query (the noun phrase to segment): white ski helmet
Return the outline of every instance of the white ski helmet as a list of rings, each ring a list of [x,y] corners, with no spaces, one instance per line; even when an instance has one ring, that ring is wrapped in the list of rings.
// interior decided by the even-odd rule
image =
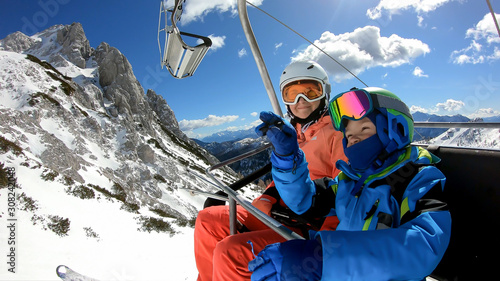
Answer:
[[[290,64],[285,68],[280,78],[280,92],[283,92],[283,88],[288,84],[295,81],[302,80],[313,80],[318,81],[321,85],[327,101],[329,100],[329,96],[331,89],[328,76],[326,72],[318,63],[311,61],[297,61]]]

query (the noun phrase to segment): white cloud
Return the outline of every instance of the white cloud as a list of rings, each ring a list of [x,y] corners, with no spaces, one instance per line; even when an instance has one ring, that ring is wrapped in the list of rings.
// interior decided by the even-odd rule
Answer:
[[[215,36],[212,34],[208,36],[211,40],[212,41],[212,45],[210,48],[210,50],[214,51],[224,46],[225,44],[225,42],[226,36]]]
[[[185,25],[193,21],[203,21],[203,18],[208,14],[213,12],[220,13],[224,13],[229,12],[233,17],[237,16],[237,0],[190,0],[186,2],[181,19],[181,23]],[[257,6],[260,6],[264,0],[252,0],[252,3]],[[173,0],[167,0],[171,2],[173,6]]]
[[[263,122],[259,119],[258,119],[254,121],[245,125],[237,126],[231,126],[224,129],[225,130],[231,131],[246,130],[253,128],[261,124]]]
[[[254,121],[249,124],[250,128],[255,127],[261,124],[263,122],[259,119],[258,119]]]
[[[256,117],[260,114],[257,112],[253,112],[249,114],[252,115],[250,116]]]
[[[247,55],[247,52],[245,48],[242,48],[242,49],[238,51],[238,57],[240,58]]]
[[[486,13],[482,20],[477,23],[474,27],[470,28],[466,31],[466,38],[473,38],[474,40],[478,40],[485,39],[488,44],[495,43],[500,43],[500,38],[497,30],[494,23],[493,18],[490,13]],[[495,14],[497,21],[500,21],[500,14]]]
[[[454,111],[458,111],[462,109],[465,105],[466,104],[462,101],[455,100],[451,99],[447,99],[445,102],[441,103],[437,103],[434,107],[428,108],[420,107],[422,106],[412,105],[409,110],[413,113],[418,111],[419,112],[427,113],[429,114],[433,114],[437,113],[441,111],[446,111],[446,113]]]
[[[495,110],[491,108],[482,108],[484,109],[480,109],[468,116],[468,117],[472,119],[477,118],[482,118],[487,117],[498,116],[500,115],[500,111]]]
[[[182,120],[179,122],[179,126],[182,131],[191,131],[197,129],[206,127],[210,127],[220,125],[226,123],[232,122],[239,118],[239,115],[217,116],[213,115],[209,115],[209,116],[203,119],[193,120]]]
[[[447,111],[457,111],[461,109],[465,104],[463,101],[459,101],[451,99],[449,99],[445,102],[436,104],[436,107]]]
[[[500,49],[497,47],[495,47],[493,52],[494,53],[488,56],[487,57],[488,60],[496,60],[500,59]]]
[[[412,114],[416,112],[429,113],[430,113],[430,110],[419,106],[412,105],[410,108],[410,111]]]
[[[413,71],[413,75],[419,77],[426,77],[427,79],[428,75],[424,74],[424,71],[419,67],[417,65]]]
[[[417,16],[418,24],[416,24],[420,27],[426,27],[427,25],[423,23],[424,19],[423,16],[419,16],[421,15]]]
[[[382,15],[387,15],[389,19],[394,15],[406,10],[412,10],[416,12],[419,16],[418,20],[420,25],[422,20],[421,15],[428,13],[435,10],[439,7],[454,0],[410,0],[406,1],[396,0],[381,0],[377,6],[373,8],[367,10],[367,16],[372,19],[378,19],[382,17]]]
[[[281,46],[282,48],[283,44],[281,41],[280,43],[276,43],[275,46],[275,51],[277,51]]]
[[[467,64],[465,63],[475,64],[495,61],[500,59],[500,52],[497,46],[491,46],[500,43],[500,38],[497,31],[492,17],[490,13],[487,13],[474,27],[467,29],[465,37],[467,38],[471,38],[471,42],[468,47],[458,50],[453,51],[450,56],[453,63],[458,64]],[[500,14],[495,14],[496,18],[500,21]]]
[[[464,101],[460,101],[449,99],[443,103],[437,103],[435,107],[428,108],[420,107],[422,106],[413,105],[410,107],[410,111],[413,115],[416,112],[420,112],[430,114],[446,115],[451,113],[454,114],[459,113],[459,111],[463,109],[465,105]],[[483,108],[478,110],[471,114],[466,116],[471,119],[478,118],[482,118],[496,116],[500,116],[500,111],[496,110],[492,108]]]
[[[453,51],[450,57],[451,57],[453,63],[458,64],[472,63],[473,64],[483,63],[485,60],[485,58],[481,51],[482,49],[482,45],[474,40],[473,40],[468,47],[457,51]]]
[[[336,35],[328,31],[324,32],[319,39],[314,42],[315,45],[322,49],[354,73],[358,74],[369,68],[378,66],[389,67],[396,67],[410,62],[414,59],[420,56],[430,52],[429,46],[421,41],[416,39],[403,38],[393,33],[390,37],[381,37],[379,28],[375,26],[366,26],[357,29],[352,32]],[[339,82],[345,79],[352,78],[343,68],[334,63],[325,55],[311,44],[304,50],[296,54],[292,59],[293,61],[306,60],[311,60],[316,61],[324,67],[329,73],[333,75],[335,81]]]

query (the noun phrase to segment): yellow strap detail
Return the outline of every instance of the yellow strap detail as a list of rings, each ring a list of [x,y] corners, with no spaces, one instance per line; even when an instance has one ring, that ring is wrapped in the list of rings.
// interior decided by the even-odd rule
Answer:
[[[364,224],[362,230],[363,231],[364,231],[368,230],[373,217],[373,215],[371,216],[367,220],[366,219]]]
[[[343,180],[348,179],[348,177],[345,173],[341,171],[342,172],[339,172],[338,176],[338,180],[339,182]]]
[[[408,197],[406,197],[403,201],[400,208],[401,210],[400,220],[410,209],[408,203]]]
[[[337,194],[338,188],[338,184],[334,184],[336,185],[332,185],[331,187],[335,195]]]

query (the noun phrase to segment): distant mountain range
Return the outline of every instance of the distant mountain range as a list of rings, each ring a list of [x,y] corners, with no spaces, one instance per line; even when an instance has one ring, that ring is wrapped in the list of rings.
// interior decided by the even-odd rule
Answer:
[[[204,143],[208,143],[217,142],[215,143],[233,142],[247,138],[251,138],[253,139],[258,138],[254,131],[255,127],[247,130],[231,131],[227,130],[218,132],[198,140]],[[438,115],[419,112],[415,112],[413,115],[414,121],[421,122],[471,122],[471,119],[462,115],[455,115],[451,116],[445,115]],[[414,141],[419,141],[423,139],[431,139],[438,136],[448,130],[445,128],[416,128],[417,132],[414,137]],[[500,116],[494,116],[492,117],[488,117],[482,118],[482,121],[487,122],[500,122]]]
[[[468,122],[472,121],[469,118],[462,115],[444,116],[419,112],[416,112],[412,114],[415,121],[420,122]],[[419,141],[425,139],[431,139],[441,134],[448,130],[445,128],[415,128],[414,141]]]
[[[258,137],[256,133],[254,132],[254,128],[250,128],[252,129],[233,131],[229,131],[229,130],[218,132],[206,137],[200,139],[200,141],[207,143],[216,142],[220,143],[228,141],[234,141],[241,140],[247,138],[256,138]]]
[[[485,129],[477,128],[473,129],[421,128],[415,128],[414,142],[424,144],[436,144],[458,146],[489,148],[495,148],[500,149],[500,129]],[[242,154],[257,148],[266,143],[266,139],[260,138],[256,135],[253,128],[247,130],[233,131],[222,131],[199,140],[195,140],[199,145],[206,149],[221,161],[223,161]],[[463,115],[443,116],[418,112],[413,113],[414,121],[421,122],[500,122],[500,116],[488,117],[481,119],[471,119]],[[233,170],[243,175],[247,175],[269,162],[270,148],[269,150],[230,165]]]

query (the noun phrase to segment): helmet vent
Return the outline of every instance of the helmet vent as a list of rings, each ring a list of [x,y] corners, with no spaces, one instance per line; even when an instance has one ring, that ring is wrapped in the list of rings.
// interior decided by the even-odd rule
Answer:
[[[405,134],[405,130],[403,125],[402,124],[398,122],[397,125],[397,129],[401,135],[404,135]]]

